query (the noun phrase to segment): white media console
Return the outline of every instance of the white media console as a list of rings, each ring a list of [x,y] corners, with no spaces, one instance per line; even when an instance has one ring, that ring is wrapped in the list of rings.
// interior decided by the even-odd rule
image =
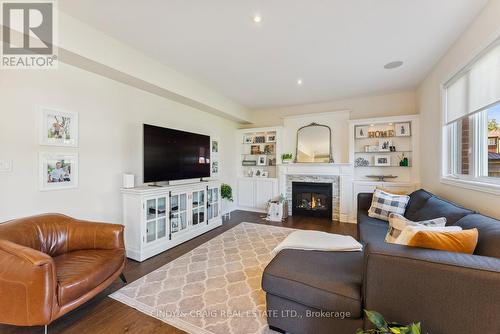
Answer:
[[[121,190],[123,198],[123,216],[125,228],[125,244],[127,257],[138,261],[142,261],[215,228],[222,224],[221,211],[220,182],[216,181],[208,181],[188,184],[155,187],[147,186]]]

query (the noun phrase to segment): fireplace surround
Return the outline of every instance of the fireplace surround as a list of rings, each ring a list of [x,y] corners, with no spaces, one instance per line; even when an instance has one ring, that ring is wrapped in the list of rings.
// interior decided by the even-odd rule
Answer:
[[[332,183],[304,182],[292,182],[292,209],[293,215],[297,215],[329,218],[332,217]]]
[[[331,199],[332,205],[331,218],[333,221],[350,222],[356,219],[351,215],[352,193],[352,175],[353,169],[351,164],[347,163],[324,164],[316,163],[293,163],[289,164],[283,164],[278,166],[279,176],[279,192],[284,195],[287,201],[290,215],[294,214],[292,198],[292,182],[303,182],[326,183],[330,184],[332,191]]]

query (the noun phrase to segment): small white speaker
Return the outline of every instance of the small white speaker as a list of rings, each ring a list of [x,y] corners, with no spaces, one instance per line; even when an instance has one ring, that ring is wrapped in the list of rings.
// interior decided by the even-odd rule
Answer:
[[[134,183],[135,178],[133,174],[123,174],[123,188],[134,188]]]

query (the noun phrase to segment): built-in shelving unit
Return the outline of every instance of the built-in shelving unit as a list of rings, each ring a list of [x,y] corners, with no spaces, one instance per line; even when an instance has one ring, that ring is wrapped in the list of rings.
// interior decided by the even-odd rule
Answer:
[[[237,137],[237,142],[240,148],[240,152],[237,156],[238,171],[237,198],[237,206],[241,209],[257,211],[264,211],[268,201],[278,195],[278,171],[277,166],[281,163],[282,127],[269,127],[267,128],[261,128],[243,129],[238,132]]]
[[[280,134],[280,128],[260,128],[258,129],[249,129],[240,131],[239,138],[241,146],[241,151],[239,165],[241,166],[240,171],[240,177],[277,178],[277,165],[280,158],[279,140]]]
[[[350,162],[354,165],[353,180],[353,202],[355,206],[357,194],[361,192],[371,192],[377,187],[382,187],[396,191],[406,191],[410,192],[420,187],[419,160],[420,156],[419,137],[419,115],[409,115],[407,116],[400,116],[354,120],[350,121]],[[391,181],[381,181],[368,177],[368,175],[392,175],[396,178],[387,178]],[[402,159],[407,158],[407,164],[401,163]]]
[[[393,121],[380,123],[373,121],[373,123],[362,123],[354,125],[354,152],[353,163],[355,168],[375,168],[386,167],[411,168],[413,159],[412,138],[412,121],[399,122]]]

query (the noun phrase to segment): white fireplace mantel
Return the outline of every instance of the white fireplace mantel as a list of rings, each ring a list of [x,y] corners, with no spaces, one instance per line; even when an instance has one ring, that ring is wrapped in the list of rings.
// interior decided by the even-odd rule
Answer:
[[[340,198],[339,203],[339,220],[342,222],[352,222],[352,202],[353,180],[353,165],[348,163],[336,163],[332,164],[328,163],[294,163],[290,164],[283,164],[278,166],[278,174],[279,190],[281,194],[287,194],[287,176],[292,175],[325,176],[339,176],[339,194]]]

